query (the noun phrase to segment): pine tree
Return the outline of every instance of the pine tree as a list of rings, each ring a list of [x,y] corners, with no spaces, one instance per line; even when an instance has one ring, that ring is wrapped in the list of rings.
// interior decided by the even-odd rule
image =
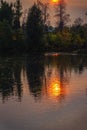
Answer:
[[[61,33],[63,30],[65,25],[69,22],[70,18],[69,19],[70,15],[66,13],[66,4],[64,0],[59,0],[61,1],[57,3],[59,4],[56,5],[56,15],[55,15],[57,18],[57,23],[58,29]]]
[[[10,25],[12,25],[14,13],[13,10],[13,4],[11,3],[9,4],[8,2],[1,0],[0,3],[0,20],[2,23],[5,19]]]
[[[38,6],[35,4],[29,9],[29,11],[27,21],[27,35],[30,42],[29,47],[33,50],[37,50],[35,51],[39,50],[39,52],[42,47],[42,43],[43,31],[43,24],[42,13]]]
[[[14,27],[15,29],[19,29],[20,27],[20,20],[22,13],[22,8],[21,1],[20,0],[16,0],[16,3],[14,5]]]

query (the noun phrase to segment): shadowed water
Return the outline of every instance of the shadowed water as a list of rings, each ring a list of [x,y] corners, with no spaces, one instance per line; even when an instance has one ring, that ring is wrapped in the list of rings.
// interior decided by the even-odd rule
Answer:
[[[47,54],[44,56],[35,56],[13,57],[6,57],[0,58],[0,130],[82,130],[82,129],[86,130],[87,128],[86,124],[87,120],[87,56],[83,55],[53,54]]]

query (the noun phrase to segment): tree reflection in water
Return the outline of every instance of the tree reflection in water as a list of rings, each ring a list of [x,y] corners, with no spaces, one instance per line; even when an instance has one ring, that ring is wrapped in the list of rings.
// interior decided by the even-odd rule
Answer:
[[[18,59],[16,58],[1,58],[0,61],[0,93],[2,97],[2,100],[3,102],[7,100],[12,96],[16,95],[18,96],[18,100],[20,101],[22,96],[22,92],[21,81],[20,75],[21,75],[22,62],[21,58],[20,61],[18,57]]]
[[[39,100],[41,97],[42,87],[43,83],[44,71],[44,57],[42,56],[34,56],[30,58],[30,57],[27,58],[26,63],[26,67],[27,77],[29,85],[29,89],[31,93],[35,98],[35,100]]]
[[[10,97],[14,96],[18,97],[18,101],[19,101],[23,100],[21,99],[23,94],[23,87],[26,86],[24,81],[22,86],[22,82],[21,75],[23,71],[26,73],[27,83],[27,85],[31,95],[34,97],[35,101],[39,101],[43,99],[45,97],[52,100],[53,101],[63,101],[66,95],[67,95],[67,91],[66,87],[69,83],[69,81],[71,77],[71,73],[73,72],[78,74],[82,74],[87,66],[87,56],[75,55],[50,55],[52,56],[47,55],[45,56],[34,56],[18,57],[4,58],[0,58],[0,96],[2,97],[2,101],[4,102],[11,98]],[[22,78],[25,76],[23,75],[22,75]]]

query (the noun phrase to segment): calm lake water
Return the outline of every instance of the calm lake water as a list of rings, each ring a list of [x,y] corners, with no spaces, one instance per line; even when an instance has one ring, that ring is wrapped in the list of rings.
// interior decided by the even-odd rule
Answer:
[[[6,57],[0,58],[0,130],[87,130],[87,56],[81,55],[56,54],[48,55],[43,56],[38,56],[10,57],[12,58]]]

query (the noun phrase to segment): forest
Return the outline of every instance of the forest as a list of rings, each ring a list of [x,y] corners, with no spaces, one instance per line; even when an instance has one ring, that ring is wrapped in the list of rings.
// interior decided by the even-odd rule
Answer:
[[[50,24],[49,15],[50,17],[49,8],[49,3],[43,3],[40,1],[39,0],[30,7],[28,11],[23,12],[22,4],[20,0],[16,0],[15,2],[10,3],[6,1],[2,0],[0,2],[0,53],[13,54],[17,54],[17,53],[21,54],[30,53],[37,53],[54,52],[60,52],[87,53],[87,24],[83,19],[79,17],[75,19],[73,23],[70,25],[68,25],[68,22],[70,22],[70,15],[71,14],[67,13],[67,6],[64,0],[60,0],[60,1],[55,7],[56,26],[54,27],[51,25]],[[87,17],[87,13],[85,12],[84,13]]]

